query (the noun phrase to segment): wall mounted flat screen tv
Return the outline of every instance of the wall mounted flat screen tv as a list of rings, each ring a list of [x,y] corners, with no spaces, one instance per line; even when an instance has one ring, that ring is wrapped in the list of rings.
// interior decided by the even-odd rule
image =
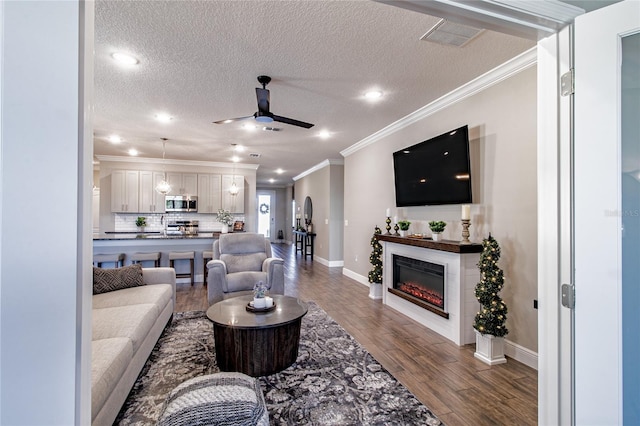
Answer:
[[[396,203],[397,207],[454,204],[465,204],[472,203],[472,193],[469,148],[468,125],[459,128],[393,153]]]

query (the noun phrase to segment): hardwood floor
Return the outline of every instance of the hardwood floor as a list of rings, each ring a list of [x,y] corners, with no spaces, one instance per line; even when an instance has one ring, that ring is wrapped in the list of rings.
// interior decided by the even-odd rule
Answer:
[[[491,367],[473,358],[474,344],[460,347],[396,311],[369,297],[367,287],[343,275],[341,268],[330,268],[296,255],[292,245],[272,244],[274,255],[285,259],[285,294],[316,302],[422,402],[447,425],[537,425],[537,371],[510,358],[506,364]],[[207,310],[206,286],[200,285],[178,284],[176,311]]]

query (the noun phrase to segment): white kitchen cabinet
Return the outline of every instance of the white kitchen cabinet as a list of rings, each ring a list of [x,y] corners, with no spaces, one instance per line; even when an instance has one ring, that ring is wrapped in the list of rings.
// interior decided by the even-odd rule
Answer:
[[[240,175],[222,175],[222,208],[232,213],[237,213],[244,214],[244,176]],[[231,188],[234,181],[239,190],[237,195],[234,196],[230,194],[229,189]]]
[[[221,189],[221,175],[215,174],[198,174],[198,183],[197,187],[198,191],[198,213],[217,213],[220,208],[222,208]]]
[[[156,186],[164,179],[164,173],[155,171],[139,171],[139,213],[165,213],[164,195],[159,193],[155,190]]]
[[[167,179],[171,187],[170,195],[195,195],[198,193],[197,188],[198,178],[196,173],[181,173],[171,172],[167,174]]]
[[[139,185],[139,172],[130,170],[113,170],[111,177],[111,212],[138,212]]]

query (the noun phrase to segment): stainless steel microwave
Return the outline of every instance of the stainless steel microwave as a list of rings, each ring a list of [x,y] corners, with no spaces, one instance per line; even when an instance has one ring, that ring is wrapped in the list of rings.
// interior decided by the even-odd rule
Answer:
[[[165,212],[197,212],[197,196],[165,196]]]

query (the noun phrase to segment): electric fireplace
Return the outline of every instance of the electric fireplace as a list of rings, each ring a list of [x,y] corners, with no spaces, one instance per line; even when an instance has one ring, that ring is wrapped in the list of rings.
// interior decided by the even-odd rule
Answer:
[[[455,343],[460,346],[475,342],[475,331],[472,325],[479,306],[474,294],[474,289],[481,277],[477,266],[482,245],[473,243],[469,244],[449,240],[436,242],[429,239],[423,239],[381,234],[377,236],[383,245],[383,303]]]
[[[390,291],[394,294],[448,319],[448,315],[446,312],[445,269],[444,265],[393,254],[393,285]]]

